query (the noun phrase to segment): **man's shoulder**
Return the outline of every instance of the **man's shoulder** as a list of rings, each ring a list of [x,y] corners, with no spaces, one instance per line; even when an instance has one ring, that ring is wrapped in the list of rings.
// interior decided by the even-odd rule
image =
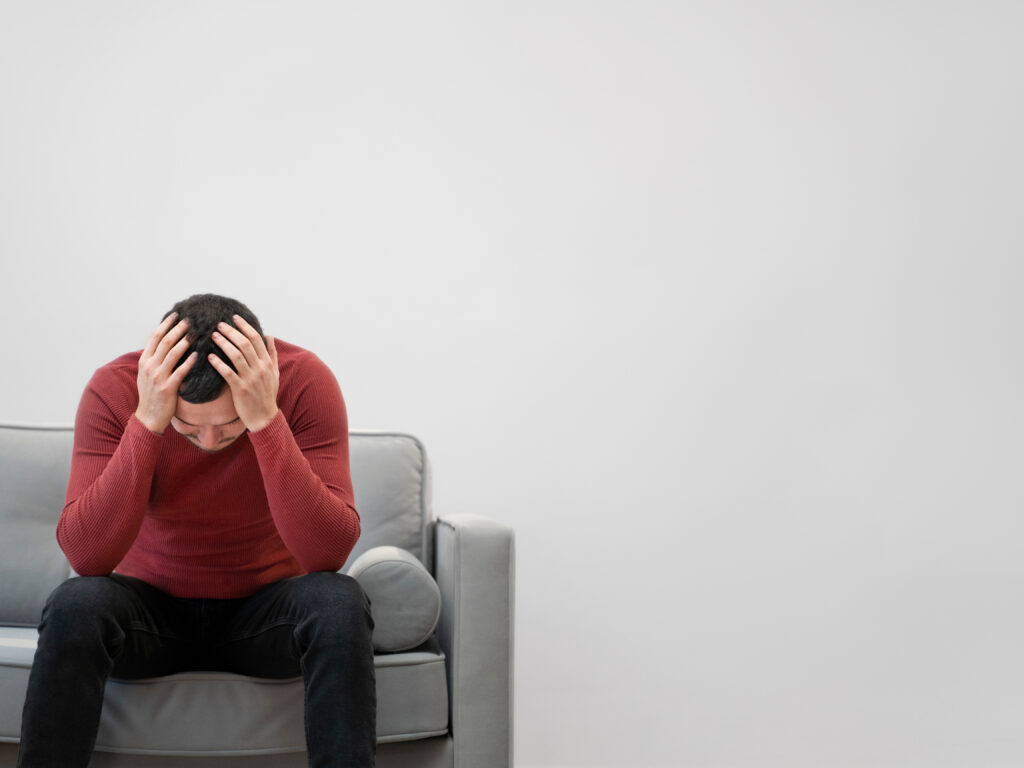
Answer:
[[[122,355],[96,369],[85,387],[79,409],[79,418],[83,418],[86,414],[113,416],[123,427],[138,404],[137,380],[138,362],[141,355],[140,350]]]
[[[136,350],[122,355],[100,367],[102,369],[113,369],[117,370],[128,369],[132,369],[137,371],[139,361],[141,356],[142,350]]]
[[[279,338],[275,337],[274,342],[278,354],[279,364],[296,359],[300,359],[309,355],[314,355],[311,351],[297,345],[285,341]]]
[[[288,415],[302,402],[309,402],[308,397],[314,401],[335,402],[340,398],[340,387],[334,374],[324,361],[310,350],[279,340],[275,336],[280,376],[280,403]]]
[[[119,382],[129,381],[134,387],[138,371],[138,365],[142,350],[137,350],[133,352],[126,353],[97,368],[92,377],[92,384],[107,385],[113,385]]]
[[[274,342],[278,356],[278,366],[282,376],[289,376],[295,374],[303,376],[330,374],[328,366],[313,352],[300,346],[283,341],[275,337]]]

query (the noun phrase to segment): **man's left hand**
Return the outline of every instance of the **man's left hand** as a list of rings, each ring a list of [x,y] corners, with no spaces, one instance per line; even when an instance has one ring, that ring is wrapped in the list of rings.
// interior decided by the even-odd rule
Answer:
[[[230,388],[235,409],[245,426],[251,431],[256,431],[268,425],[278,413],[277,398],[279,382],[278,359],[273,337],[267,337],[266,343],[261,335],[240,316],[234,314],[233,319],[237,328],[222,322],[212,336],[213,340],[234,364],[237,373],[216,355],[209,355],[209,362],[223,377]]]

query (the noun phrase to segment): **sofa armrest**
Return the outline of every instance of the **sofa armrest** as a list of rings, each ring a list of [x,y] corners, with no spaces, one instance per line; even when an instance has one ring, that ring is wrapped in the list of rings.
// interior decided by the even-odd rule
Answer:
[[[441,616],[437,630],[440,643],[447,657],[451,730],[455,746],[456,768],[488,767],[505,768],[512,765],[513,724],[514,535],[509,527],[477,515],[453,515],[439,519],[435,526],[435,575],[442,594]]]

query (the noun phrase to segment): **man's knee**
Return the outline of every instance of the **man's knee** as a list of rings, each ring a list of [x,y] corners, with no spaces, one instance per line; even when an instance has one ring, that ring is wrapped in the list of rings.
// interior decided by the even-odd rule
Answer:
[[[97,576],[95,577],[77,577],[69,579],[60,584],[49,596],[44,609],[44,613],[61,613],[91,614],[105,610],[123,598],[123,587],[109,576]]]
[[[308,607],[318,607],[326,605],[349,604],[361,606],[366,602],[366,595],[356,580],[344,574],[332,572],[313,572],[295,578],[293,585],[293,599]]]
[[[368,598],[356,580],[346,575],[332,572],[313,572],[296,578],[293,583],[291,598],[305,616],[316,617],[318,621],[364,624],[372,628],[372,620]]]
[[[102,623],[118,613],[125,600],[125,588],[110,576],[71,578],[59,585],[49,596],[42,613],[39,632],[69,636],[92,634],[91,630],[98,623]]]

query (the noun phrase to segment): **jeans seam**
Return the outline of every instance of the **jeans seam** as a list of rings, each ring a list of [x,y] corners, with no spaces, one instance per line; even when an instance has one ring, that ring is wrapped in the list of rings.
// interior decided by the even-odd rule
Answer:
[[[155,630],[149,626],[136,623],[132,623],[123,627],[123,631],[127,632],[131,631],[144,633],[169,640],[180,641],[182,638],[178,635],[168,634]]]
[[[293,618],[281,618],[268,625],[261,626],[259,630],[229,636],[224,638],[220,644],[223,645],[253,638],[265,633],[273,629],[283,626],[297,626],[301,620]]]

